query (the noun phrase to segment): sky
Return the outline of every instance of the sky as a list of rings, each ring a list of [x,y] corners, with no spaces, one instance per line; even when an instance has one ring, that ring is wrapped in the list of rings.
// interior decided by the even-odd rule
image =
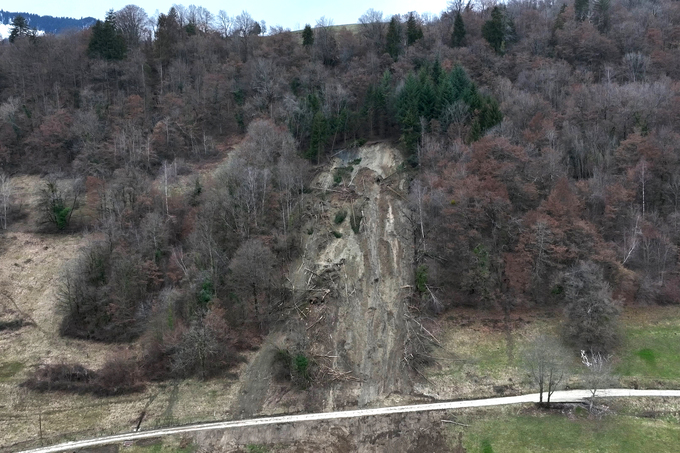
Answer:
[[[248,1],[240,0],[229,2],[214,0],[197,0],[188,2],[155,0],[139,0],[135,2],[122,0],[106,0],[99,2],[76,0],[3,0],[0,7],[6,11],[17,11],[37,14],[78,18],[90,16],[103,19],[107,10],[112,9],[117,10],[128,4],[132,3],[145,9],[149,16],[153,16],[156,11],[167,13],[173,3],[180,3],[186,6],[192,3],[207,9],[215,15],[221,10],[225,10],[229,16],[235,16],[244,10],[248,11],[255,20],[264,20],[268,26],[279,25],[294,30],[302,28],[307,22],[313,26],[320,17],[324,16],[336,25],[357,23],[359,17],[370,8],[381,11],[388,17],[394,14],[402,14],[410,11],[427,12],[437,14],[446,8],[446,0],[373,0],[368,2],[359,0],[346,0],[326,2],[303,0],[285,1],[270,0]]]

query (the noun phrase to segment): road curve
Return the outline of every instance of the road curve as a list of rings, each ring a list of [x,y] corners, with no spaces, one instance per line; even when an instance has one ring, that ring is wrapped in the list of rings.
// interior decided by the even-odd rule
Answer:
[[[138,432],[102,437],[90,440],[74,441],[26,451],[20,453],[53,453],[78,450],[77,449],[162,436],[200,431],[247,427],[298,422],[339,419],[404,413],[433,411],[466,408],[494,406],[538,402],[539,393],[515,396],[411,405],[321,413],[302,414],[220,422],[216,422]],[[597,391],[596,397],[680,397],[680,390],[645,390],[623,389],[603,389]],[[551,402],[578,402],[590,397],[592,393],[588,390],[571,390],[567,391],[556,391],[551,398]]]

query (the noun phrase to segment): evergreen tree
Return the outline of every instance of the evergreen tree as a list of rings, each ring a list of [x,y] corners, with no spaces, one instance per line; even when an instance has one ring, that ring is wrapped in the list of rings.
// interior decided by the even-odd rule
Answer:
[[[397,116],[402,132],[402,140],[409,151],[415,151],[418,142],[420,138],[419,103],[419,82],[415,75],[411,73],[406,79],[398,97],[397,104]]]
[[[459,99],[466,90],[471,83],[466,74],[464,70],[461,65],[456,65],[450,75],[450,79],[455,95],[455,100]]]
[[[593,21],[596,25],[599,32],[604,34],[609,30],[610,22],[610,0],[594,0],[593,7]]]
[[[30,28],[28,23],[25,18],[21,15],[15,15],[12,21],[12,27],[9,38],[9,42],[13,43],[18,37],[23,36],[35,37],[35,31]]]
[[[419,39],[423,38],[423,32],[420,26],[417,21],[412,11],[409,15],[407,22],[407,45],[410,46],[416,42]]]
[[[393,16],[388,26],[388,29],[386,37],[386,52],[395,60],[397,60],[401,51],[401,24],[397,16]]]
[[[437,58],[432,66],[431,75],[432,81],[435,87],[438,87],[441,82],[446,77],[446,73],[442,67],[438,59]]]
[[[555,20],[548,43],[549,47],[555,47],[557,43],[557,30],[562,30],[566,21],[565,13],[567,6],[566,4],[563,4]]]
[[[179,18],[176,10],[173,6],[167,15],[160,14],[157,21],[157,27],[155,35],[154,49],[156,54],[156,57],[160,59],[163,64],[167,64],[174,55],[175,51],[175,47],[182,33],[181,27],[179,23]]]
[[[485,22],[482,27],[482,35],[490,45],[495,52],[501,54],[505,52],[505,21],[504,14],[501,8],[495,6],[492,11],[491,15],[491,19]]]
[[[501,122],[503,118],[498,102],[494,99],[490,98],[486,98],[483,102],[479,115],[479,121],[481,129],[485,131],[490,128]]]
[[[454,27],[451,40],[452,44],[452,47],[463,47],[465,40],[466,30],[462,16],[459,11],[455,16]]]
[[[419,74],[418,81],[418,109],[419,117],[423,117],[427,122],[436,116],[436,112],[437,98],[435,89],[431,78],[426,70],[422,69]]]
[[[312,46],[314,43],[314,34],[312,29],[310,25],[306,24],[304,29],[302,33],[303,45],[303,46],[308,48]]]
[[[589,12],[589,0],[575,0],[574,6],[575,12],[575,20],[581,22],[585,20],[588,16]]]
[[[306,157],[311,160],[315,159],[319,162],[319,156],[323,151],[328,139],[328,126],[327,121],[323,113],[319,110],[315,114],[312,121],[310,141],[310,145]]]
[[[88,47],[88,55],[92,58],[101,58],[109,60],[120,60],[124,59],[127,50],[124,38],[116,29],[115,14],[111,9],[107,14],[106,18],[104,22],[98,20],[92,28],[92,35]]]

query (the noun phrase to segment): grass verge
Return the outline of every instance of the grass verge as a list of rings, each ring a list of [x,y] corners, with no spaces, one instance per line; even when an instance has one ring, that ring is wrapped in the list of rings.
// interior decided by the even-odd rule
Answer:
[[[513,415],[505,411],[489,411],[466,422],[470,427],[449,427],[449,438],[454,439],[462,429],[465,449],[470,453],[482,452],[486,453],[519,452],[621,452],[676,452],[680,435],[680,424],[672,420],[640,418],[626,415],[610,415],[600,419],[589,419],[585,410],[567,413],[541,413]]]

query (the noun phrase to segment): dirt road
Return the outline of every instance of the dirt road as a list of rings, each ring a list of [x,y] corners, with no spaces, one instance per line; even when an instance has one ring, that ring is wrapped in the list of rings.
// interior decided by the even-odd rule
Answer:
[[[210,423],[109,436],[96,439],[69,442],[53,446],[25,451],[24,453],[52,453],[77,450],[78,449],[156,437],[201,431],[238,428],[267,425],[374,416],[414,412],[421,412],[517,404],[537,402],[540,394],[527,394],[518,396],[413,405],[321,413],[304,414]],[[680,397],[680,390],[644,390],[622,389],[603,389],[597,391],[597,398],[612,397]],[[589,390],[556,391],[551,398],[551,402],[576,402],[585,400],[592,395]]]

